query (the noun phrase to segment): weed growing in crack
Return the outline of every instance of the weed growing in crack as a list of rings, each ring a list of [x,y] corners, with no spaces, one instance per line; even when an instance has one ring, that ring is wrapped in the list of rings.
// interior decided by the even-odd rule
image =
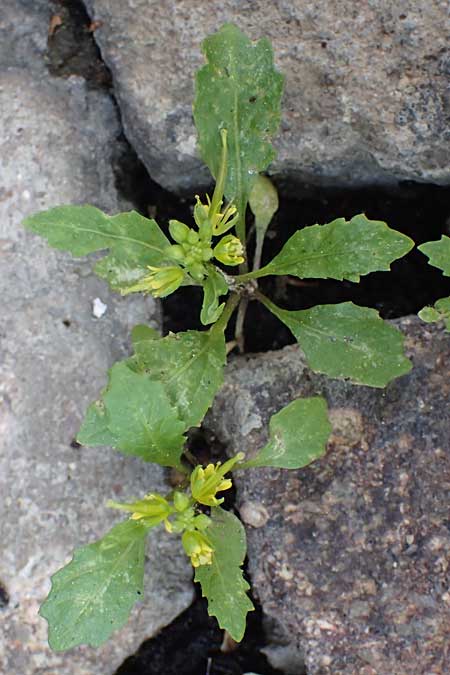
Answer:
[[[376,311],[347,302],[290,312],[278,306],[258,290],[258,279],[270,275],[358,282],[362,275],[384,270],[414,247],[410,238],[362,215],[297,230],[271,262],[261,268],[261,253],[267,228],[278,207],[278,194],[264,172],[276,154],[270,140],[278,129],[283,78],[274,67],[271,45],[265,38],[253,44],[237,27],[227,24],[203,42],[206,63],[197,74],[194,113],[201,155],[217,182],[212,196],[196,197],[193,228],[178,220],[170,220],[170,242],[155,221],[133,212],[110,216],[91,206],[62,206],[31,216],[24,225],[46,238],[51,245],[79,256],[108,249],[109,253],[96,264],[96,273],[123,295],[140,292],[163,298],[188,284],[203,288],[203,302],[200,319],[206,330],[170,334],[163,338],[146,325],[135,326],[132,335],[134,354],[110,368],[108,385],[88,410],[77,440],[82,445],[111,447],[147,461],[178,469],[185,479],[167,495],[149,494],[122,503],[108,502],[111,507],[131,514],[97,542],[76,550],[72,561],[52,577],[52,589],[40,612],[49,624],[49,643],[54,650],[64,650],[82,643],[98,646],[125,623],[135,602],[142,599],[145,541],[149,530],[160,525],[180,539],[209,605],[209,611],[237,642],[244,636],[247,612],[253,608],[241,567],[246,553],[245,531],[238,517],[222,508],[222,493],[232,487],[232,472],[261,467],[294,469],[306,466],[324,453],[330,430],[325,399],[319,396],[295,400],[270,418],[268,443],[253,457],[245,457],[246,448],[224,463],[197,465],[185,448],[187,430],[200,425],[222,383],[227,352],[244,344],[243,325],[248,302],[259,301],[289,328],[299,343],[313,371],[379,388],[410,370],[411,364],[404,354],[402,333],[382,320]],[[255,217],[256,249],[251,267],[246,255],[246,211],[249,206]],[[235,340],[226,346],[225,330],[233,312],[237,312]],[[438,264],[438,251],[422,248]],[[436,305],[435,313],[448,310]]]

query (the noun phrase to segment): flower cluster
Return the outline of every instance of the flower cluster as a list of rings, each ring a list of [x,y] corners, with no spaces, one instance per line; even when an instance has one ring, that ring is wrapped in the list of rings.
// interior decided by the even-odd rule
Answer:
[[[204,513],[199,511],[198,505],[215,507],[223,503],[223,498],[217,499],[217,493],[232,488],[232,480],[224,477],[234,466],[244,458],[244,453],[239,453],[224,463],[219,462],[215,465],[211,463],[204,468],[199,465],[191,473],[189,491],[175,490],[166,497],[153,493],[149,493],[142,499],[127,503],[121,503],[110,500],[107,506],[131,513],[130,519],[142,522],[146,526],[150,528],[163,523],[168,532],[181,534],[182,543],[184,550],[190,559],[193,567],[212,564],[214,552],[214,548],[208,536],[207,530],[211,522],[210,517]]]

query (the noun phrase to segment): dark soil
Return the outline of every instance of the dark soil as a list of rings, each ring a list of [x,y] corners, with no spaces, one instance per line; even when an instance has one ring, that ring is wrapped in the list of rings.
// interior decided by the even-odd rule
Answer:
[[[161,631],[158,636],[145,642],[134,656],[129,657],[114,675],[241,675],[248,672],[254,672],[260,675],[281,675],[280,671],[271,668],[266,658],[259,650],[264,641],[261,625],[261,612],[257,610],[249,615],[246,636],[237,649],[226,653],[221,651],[223,632],[218,628],[216,620],[208,617],[205,601],[198,597],[192,605],[169,626]]]

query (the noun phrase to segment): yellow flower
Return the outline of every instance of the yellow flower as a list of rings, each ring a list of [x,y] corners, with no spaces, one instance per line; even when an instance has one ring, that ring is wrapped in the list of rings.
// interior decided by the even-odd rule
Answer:
[[[225,265],[235,266],[240,264],[245,261],[243,255],[244,251],[242,244],[238,238],[232,235],[227,235],[220,240],[213,251],[214,257]]]
[[[223,498],[219,499],[216,498],[216,493],[232,488],[232,480],[224,478],[225,474],[232,469],[233,466],[244,458],[244,453],[238,453],[235,457],[222,464],[219,462],[215,465],[211,463],[205,469],[199,465],[193,471],[191,475],[191,489],[192,497],[199,503],[209,506],[217,506],[223,502]]]
[[[194,568],[204,565],[208,565],[212,564],[212,558],[214,550],[205,535],[196,530],[191,531],[185,531],[182,536],[182,542],[185,552],[190,558]]]
[[[157,267],[147,266],[151,273],[141,279],[135,284],[122,291],[123,295],[133,292],[149,292],[155,297],[164,297],[174,292],[182,284],[184,277],[184,271],[179,267],[174,266],[162,267]]]
[[[153,526],[158,524],[164,520],[166,524],[166,528],[171,527],[167,517],[173,512],[173,509],[165,498],[157,494],[149,493],[143,499],[128,503],[121,503],[110,500],[107,502],[107,506],[124,511],[131,512],[131,520],[142,520],[146,525]]]

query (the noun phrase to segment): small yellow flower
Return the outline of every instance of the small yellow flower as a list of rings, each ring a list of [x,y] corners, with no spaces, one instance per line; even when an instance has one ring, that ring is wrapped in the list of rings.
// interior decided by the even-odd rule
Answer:
[[[165,498],[157,494],[149,493],[143,499],[128,503],[121,503],[110,500],[107,502],[107,506],[124,511],[131,512],[131,520],[141,520],[147,525],[151,526],[156,525],[163,521],[167,522],[165,526],[169,525],[168,517],[173,511],[173,509]]]
[[[225,500],[216,498],[216,493],[232,488],[232,480],[224,478],[225,474],[232,469],[233,466],[244,458],[244,453],[238,453],[235,457],[222,464],[219,462],[215,465],[211,463],[205,469],[199,465],[193,471],[191,475],[191,489],[192,497],[199,503],[209,506],[218,506]]]
[[[213,251],[214,257],[225,265],[233,266],[241,264],[244,260],[243,254],[244,250],[241,241],[236,237],[232,235],[227,235],[220,240]]]
[[[155,297],[164,297],[174,292],[182,284],[184,277],[184,271],[179,267],[174,266],[162,267],[157,267],[147,266],[151,273],[141,279],[135,284],[127,288],[121,293],[126,294],[133,292],[146,292],[150,293]]]
[[[205,535],[196,530],[191,531],[185,531],[182,536],[182,542],[185,552],[190,558],[194,568],[204,565],[208,565],[212,564],[212,559],[214,550]]]

